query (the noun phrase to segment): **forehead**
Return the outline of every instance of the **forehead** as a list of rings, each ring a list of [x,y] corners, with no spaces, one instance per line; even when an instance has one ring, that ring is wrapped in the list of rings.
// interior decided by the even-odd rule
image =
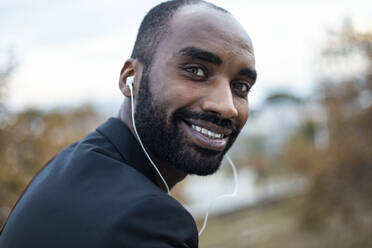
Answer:
[[[172,18],[169,23],[169,27],[165,40],[159,44],[157,53],[165,53],[171,56],[172,52],[176,52],[185,47],[189,47],[193,46],[222,55],[221,53],[229,54],[236,58],[236,55],[240,55],[251,61],[250,64],[254,63],[254,54],[251,41],[245,30],[241,26],[230,14],[208,7],[203,4],[197,4],[199,5],[194,5],[182,7]]]

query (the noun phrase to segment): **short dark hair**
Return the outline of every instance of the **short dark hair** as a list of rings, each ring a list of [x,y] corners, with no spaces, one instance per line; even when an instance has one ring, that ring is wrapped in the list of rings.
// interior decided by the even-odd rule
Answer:
[[[148,69],[151,65],[153,57],[159,44],[164,38],[167,32],[167,26],[171,18],[178,9],[184,6],[197,4],[202,3],[209,7],[216,9],[223,12],[230,13],[224,9],[203,0],[173,0],[171,1],[164,2],[152,8],[146,15],[142,21],[136,39],[132,53],[131,57],[139,60],[145,66],[144,70]]]

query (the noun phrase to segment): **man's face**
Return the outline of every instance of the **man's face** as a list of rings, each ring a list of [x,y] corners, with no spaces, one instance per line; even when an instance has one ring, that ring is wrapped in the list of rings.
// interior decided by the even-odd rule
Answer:
[[[231,16],[225,13],[199,5],[181,8],[170,21],[170,28],[166,38],[159,45],[153,59],[151,68],[145,68],[140,84],[136,105],[135,120],[138,131],[145,145],[158,159],[168,162],[188,174],[208,175],[214,173],[218,168],[224,155],[231,146],[248,118],[248,93],[256,78],[253,50],[249,38],[245,32]]]

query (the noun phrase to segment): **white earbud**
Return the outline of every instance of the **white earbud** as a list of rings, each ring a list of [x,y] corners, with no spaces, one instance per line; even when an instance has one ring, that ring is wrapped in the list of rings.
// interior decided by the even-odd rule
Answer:
[[[134,80],[132,75],[130,78],[129,76],[126,80],[126,85],[129,87],[133,86]]]

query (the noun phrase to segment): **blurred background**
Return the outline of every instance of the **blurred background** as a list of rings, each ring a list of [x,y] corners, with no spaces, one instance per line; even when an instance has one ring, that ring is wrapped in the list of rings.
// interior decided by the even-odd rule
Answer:
[[[248,31],[255,46],[258,79],[249,96],[251,110],[247,125],[230,153],[239,170],[239,190],[237,198],[218,201],[213,205],[207,228],[200,239],[200,247],[288,247],[322,247],[359,248],[372,247],[372,9],[370,1],[356,0],[292,1],[254,0],[250,1],[221,0],[212,2],[230,11]],[[0,223],[4,221],[14,203],[34,174],[56,153],[64,147],[80,139],[110,116],[116,115],[122,99],[118,86],[119,73],[125,59],[129,58],[138,27],[145,12],[161,1],[149,0],[137,2],[85,0],[48,1],[2,0],[0,4]],[[219,172],[212,176],[204,177],[190,176],[173,190],[173,195],[189,209],[200,225],[209,202],[218,195],[232,192],[234,184],[230,167],[224,164]]]

